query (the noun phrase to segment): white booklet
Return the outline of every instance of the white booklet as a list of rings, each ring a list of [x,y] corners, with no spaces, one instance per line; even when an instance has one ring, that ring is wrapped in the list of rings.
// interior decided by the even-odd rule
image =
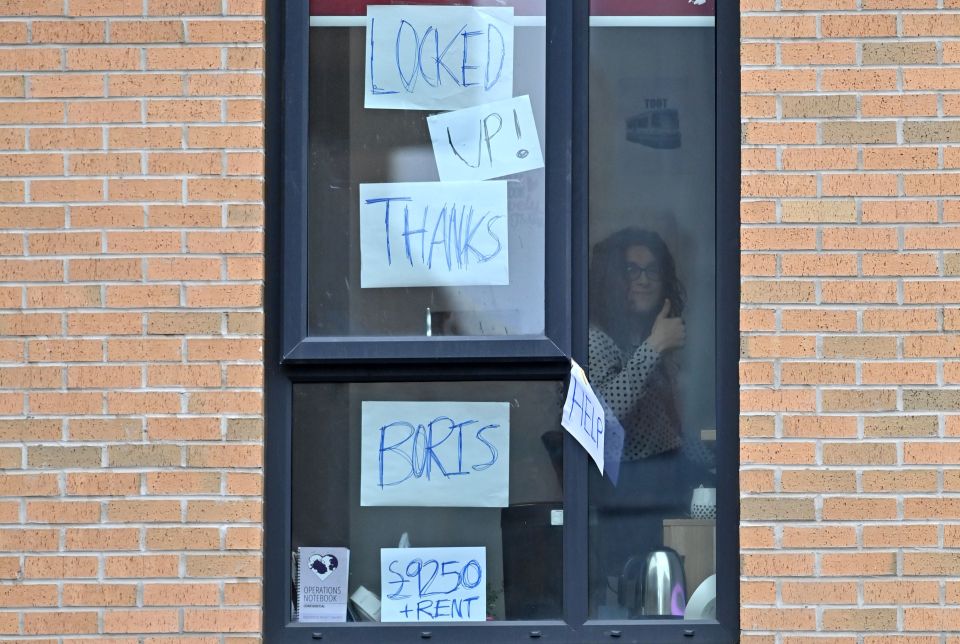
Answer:
[[[348,599],[349,549],[345,548],[301,547],[298,551],[299,568],[298,581],[298,622],[345,622]]]

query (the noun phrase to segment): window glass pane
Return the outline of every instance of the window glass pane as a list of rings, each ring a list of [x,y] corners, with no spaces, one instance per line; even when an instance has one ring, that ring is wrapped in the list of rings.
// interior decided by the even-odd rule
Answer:
[[[292,546],[297,547],[349,547],[349,594],[361,587],[381,596],[380,554],[382,548],[396,548],[405,534],[413,548],[478,547],[486,548],[486,603],[480,620],[559,619],[562,605],[562,435],[558,424],[563,402],[563,382],[535,381],[527,382],[460,382],[301,384],[294,385],[292,465]],[[501,508],[480,498],[481,483],[468,481],[455,502],[462,505],[487,503],[488,507],[429,507],[424,505],[444,496],[447,483],[480,477],[492,451],[477,442],[477,435],[498,448],[498,462],[506,466],[494,487],[506,493]],[[509,427],[477,433],[478,424],[468,424],[445,442],[451,425],[468,419],[454,411],[433,426],[432,440],[424,431],[433,419],[445,415],[437,407],[456,410],[477,402],[502,406]],[[399,420],[424,424],[416,438],[403,442],[406,429],[386,430],[384,443],[365,441],[361,435],[369,437],[371,411],[385,408]],[[400,506],[370,506],[381,492],[400,494],[412,484],[417,499]],[[376,466],[383,445],[387,446],[383,456],[383,489],[377,487],[380,475]],[[389,485],[403,478],[396,466],[411,476],[391,489]],[[506,431],[506,444],[498,442],[497,434]],[[459,439],[460,465],[453,444]],[[362,469],[372,456],[374,469]],[[375,436],[382,424],[373,424]],[[501,461],[508,451],[508,463]]]
[[[505,86],[506,97],[530,97],[529,123],[534,123],[542,152],[545,123],[545,0],[422,3],[392,3],[392,9],[422,13],[396,14],[368,33],[365,2],[313,1],[310,36],[309,83],[308,333],[315,336],[540,335],[544,332],[544,171],[542,167],[491,178],[505,183],[505,192],[482,198],[440,176],[426,118],[456,108],[455,101],[439,98],[436,109],[389,109],[365,107],[365,100],[409,96],[404,87],[464,90],[459,84]],[[500,109],[496,116],[476,120],[476,134],[453,143],[464,167],[489,166],[500,145],[532,134],[522,116]],[[512,17],[491,30],[475,19],[481,27],[460,34],[451,27],[447,12],[472,6],[479,11],[512,11]],[[410,197],[406,183],[439,182],[435,189],[425,188],[430,197],[415,196],[406,212],[399,201],[367,203],[372,192],[364,192],[362,216],[360,184],[390,184],[387,196],[377,193],[374,198]],[[372,68],[368,53],[373,34],[374,48],[397,66],[374,76],[375,91],[364,83]],[[513,58],[498,66],[508,45],[512,42]],[[361,250],[361,229],[371,231]],[[398,273],[406,261],[414,275]],[[529,155],[534,149],[517,149],[510,154]],[[423,17],[426,10],[436,16],[435,24]],[[489,106],[484,95],[474,103]],[[413,26],[400,22],[405,14]],[[512,90],[506,77],[512,71]]]
[[[602,477],[593,469],[590,487],[590,609],[592,617],[610,619],[677,617],[714,619],[716,485],[715,456],[715,63],[712,3],[649,3],[649,7],[683,4],[688,16],[635,15],[636,4],[607,0],[592,2],[590,57],[590,291],[589,369],[591,382],[622,429],[622,455]],[[608,418],[607,441],[613,435]]]

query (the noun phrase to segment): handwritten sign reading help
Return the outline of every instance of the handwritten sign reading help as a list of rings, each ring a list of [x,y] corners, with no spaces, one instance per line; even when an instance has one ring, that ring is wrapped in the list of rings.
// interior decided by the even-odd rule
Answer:
[[[506,181],[492,182],[437,182],[382,184],[360,184],[361,288],[424,286],[509,285],[507,212],[508,194]]]
[[[363,401],[362,406],[361,435],[361,506],[505,507],[509,500],[509,402],[409,402]]]
[[[381,621],[386,622],[435,622],[486,621],[486,553],[484,547],[449,547],[445,548],[423,548],[381,549]]]
[[[439,110],[451,110],[511,97],[513,92],[513,7],[477,8],[465,6],[368,6],[366,41],[365,108]]]
[[[441,181],[485,180],[540,168],[545,165],[529,96],[522,96],[516,98],[431,116],[427,120],[439,174]]]
[[[602,404],[587,381],[584,371],[576,362],[572,361],[570,383],[562,413],[562,425],[587,451],[598,467],[602,475],[604,470],[605,422],[605,414]]]

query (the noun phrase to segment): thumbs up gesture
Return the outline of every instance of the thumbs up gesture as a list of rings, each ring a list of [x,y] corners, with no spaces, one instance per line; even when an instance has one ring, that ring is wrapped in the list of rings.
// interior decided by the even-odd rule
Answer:
[[[654,349],[660,353],[683,347],[685,343],[685,326],[682,318],[670,318],[671,304],[670,300],[666,299],[662,308],[657,316],[647,341]]]

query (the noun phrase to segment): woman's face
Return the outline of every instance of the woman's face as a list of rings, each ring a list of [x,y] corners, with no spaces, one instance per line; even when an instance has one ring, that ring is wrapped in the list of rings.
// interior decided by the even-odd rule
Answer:
[[[659,311],[662,306],[662,275],[659,263],[651,251],[645,246],[638,245],[628,248],[625,255],[628,286],[628,298],[631,308],[635,313],[648,314]]]

